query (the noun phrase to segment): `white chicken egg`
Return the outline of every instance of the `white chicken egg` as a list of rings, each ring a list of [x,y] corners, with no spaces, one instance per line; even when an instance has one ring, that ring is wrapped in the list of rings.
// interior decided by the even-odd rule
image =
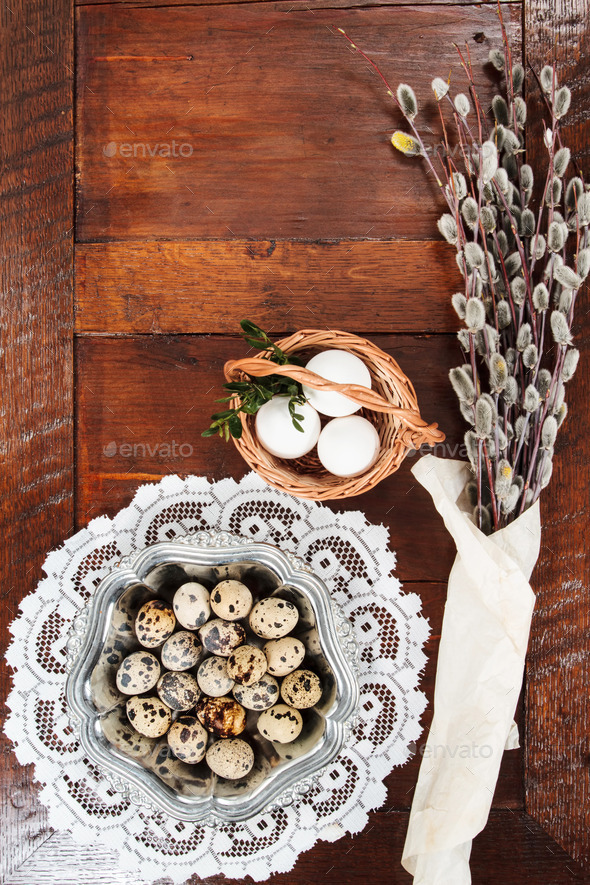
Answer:
[[[325,426],[320,435],[317,448],[319,459],[326,470],[334,475],[344,477],[354,476],[362,473],[374,464],[379,454],[380,444],[379,436],[373,424],[361,416],[352,415],[345,417],[334,418]]]
[[[315,409],[307,403],[295,406],[297,414],[302,415],[303,419],[300,423],[303,431],[297,430],[288,411],[289,397],[275,396],[261,407],[256,414],[256,432],[261,445],[269,452],[279,458],[292,459],[299,458],[306,454],[316,445],[321,428],[319,415]]]
[[[356,384],[371,389],[371,375],[365,363],[359,358],[346,351],[333,349],[324,351],[316,355],[307,363],[306,368],[325,379],[342,384]],[[303,385],[303,390],[311,405],[322,414],[333,417],[348,416],[359,410],[361,406],[350,399],[336,392],[318,391]]]

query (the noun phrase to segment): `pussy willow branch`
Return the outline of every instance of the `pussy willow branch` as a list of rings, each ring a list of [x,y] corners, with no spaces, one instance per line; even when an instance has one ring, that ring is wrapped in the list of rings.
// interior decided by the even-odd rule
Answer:
[[[477,433],[468,442],[476,475],[478,524],[482,527],[484,510],[496,529],[509,522],[538,497],[552,459],[555,424],[544,425],[550,413],[560,425],[566,412],[557,413],[557,404],[561,402],[565,359],[570,347],[556,318],[560,309],[570,329],[578,290],[572,290],[569,307],[562,273],[556,275],[558,259],[566,268],[568,231],[563,233],[564,247],[557,252],[548,232],[555,219],[572,229],[572,217],[577,216],[575,273],[584,278],[587,274],[587,255],[582,266],[577,256],[588,244],[588,224],[581,235],[577,209],[566,202],[567,187],[560,183],[560,200],[555,200],[555,167],[556,145],[562,147],[559,118],[568,108],[555,111],[557,81],[553,70],[549,89],[546,69],[538,79],[543,100],[550,112],[551,132],[544,123],[548,165],[540,205],[533,211],[529,206],[532,187],[524,186],[523,170],[526,105],[520,123],[521,82],[515,91],[514,69],[501,6],[497,4],[504,46],[504,99],[509,104],[502,115],[502,103],[494,104],[495,125],[486,128],[489,119],[477,92],[469,47],[456,49],[467,80],[475,117],[467,99],[452,98],[448,88],[439,90],[440,77],[433,81],[443,136],[444,154],[437,152],[433,162],[414,121],[418,111],[415,98],[395,93],[375,63],[342,31],[344,37],[378,75],[409,126],[408,146],[393,139],[394,146],[408,154],[422,157],[442,193],[453,220],[440,219],[441,233],[457,247],[459,266],[463,274],[465,306],[461,300],[455,304],[458,313],[471,309],[469,302],[478,299],[485,307],[481,317],[473,304],[472,321],[460,338],[476,397],[469,408],[470,387],[461,401],[463,413]],[[539,380],[547,333],[547,313],[551,313],[551,329],[557,346],[553,368]],[[450,148],[449,133],[441,105],[450,108],[465,172],[460,174]],[[510,466],[510,497],[499,482],[508,475],[499,463],[505,456]],[[540,259],[544,257],[542,280],[548,290],[534,293]],[[491,427],[488,434],[489,416],[475,408],[480,400],[491,405]],[[511,394],[499,379],[498,371],[511,374]],[[533,222],[522,223],[523,212],[533,213]],[[464,203],[463,184],[463,176],[471,205]],[[546,230],[544,250],[538,249],[542,231]],[[536,309],[535,304],[541,298],[550,302]],[[575,359],[568,369],[568,378],[575,372]],[[498,119],[505,120],[502,141]],[[470,253],[467,247],[473,244],[482,251]],[[457,377],[453,383],[459,393],[462,384]],[[491,141],[495,148],[488,151],[484,141]],[[502,368],[496,353],[509,364]],[[577,205],[577,184],[571,192]],[[490,391],[484,383],[489,373]],[[499,307],[502,301],[502,329]]]

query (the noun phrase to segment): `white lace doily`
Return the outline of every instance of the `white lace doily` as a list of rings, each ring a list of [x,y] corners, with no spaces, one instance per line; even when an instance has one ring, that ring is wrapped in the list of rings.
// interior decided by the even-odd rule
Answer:
[[[234,878],[267,879],[272,873],[290,871],[300,853],[308,850],[320,839],[332,841],[364,829],[370,811],[382,806],[386,798],[385,775],[410,757],[408,745],[420,736],[419,719],[427,701],[417,685],[426,660],[422,649],[429,632],[418,595],[402,593],[398,580],[392,575],[396,557],[388,548],[388,531],[382,526],[370,525],[360,511],[337,514],[324,505],[297,499],[264,485],[253,472],[238,483],[229,478],[212,484],[204,478],[169,476],[157,484],[141,486],[130,505],[111,519],[100,516],[47,557],[44,567],[47,576],[21,604],[21,613],[10,626],[14,638],[5,656],[13,671],[14,687],[7,702],[11,712],[4,728],[22,764],[33,763],[52,828],[69,831],[78,843],[102,843],[119,853],[119,864],[149,882],[164,875],[180,883],[196,871],[201,878],[221,873]],[[143,811],[114,793],[94,764],[84,758],[69,728],[64,701],[66,642],[69,624],[119,558],[149,545],[204,528],[215,528],[273,543],[306,559],[329,588],[351,622],[360,646],[361,719],[352,741],[297,806],[266,812],[243,823],[211,829]]]

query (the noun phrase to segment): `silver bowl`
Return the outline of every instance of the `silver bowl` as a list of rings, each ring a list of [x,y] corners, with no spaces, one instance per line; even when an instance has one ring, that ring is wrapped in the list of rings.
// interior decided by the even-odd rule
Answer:
[[[67,643],[69,676],[65,687],[71,725],[88,757],[99,766],[115,790],[137,804],[181,820],[210,825],[245,820],[267,808],[288,805],[307,792],[328,764],[337,756],[350,736],[358,706],[358,648],[349,622],[331,599],[328,589],[304,561],[271,545],[219,532],[201,532],[167,543],[158,543],[123,561],[102,581],[85,609],[74,620]],[[115,674],[124,656],[140,648],[132,628],[136,612],[149,599],[158,597],[170,600],[178,586],[190,579],[210,585],[227,578],[242,579],[257,590],[255,597],[278,595],[293,602],[300,612],[296,633],[305,643],[308,658],[322,678],[323,694],[315,708],[304,712],[304,729],[293,743],[281,745],[264,740],[255,730],[256,713],[248,713],[247,727],[257,758],[252,772],[241,781],[227,781],[212,774],[205,764],[187,766],[169,752],[165,738],[147,739],[133,731],[125,717],[125,697],[116,689]]]

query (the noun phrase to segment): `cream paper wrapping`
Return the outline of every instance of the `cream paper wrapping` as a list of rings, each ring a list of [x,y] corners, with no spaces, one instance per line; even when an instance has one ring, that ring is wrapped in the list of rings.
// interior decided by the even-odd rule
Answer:
[[[458,551],[450,574],[439,651],[434,700],[434,715],[418,777],[402,859],[402,866],[414,876],[414,885],[468,885],[471,881],[469,862],[472,840],[486,825],[504,750],[518,747],[518,734],[513,718],[522,682],[525,657],[535,597],[528,582],[540,549],[540,519],[538,502],[510,525],[486,538],[463,512],[463,492],[470,475],[466,462],[445,460],[427,454],[413,467],[413,475],[427,489],[455,542]]]

